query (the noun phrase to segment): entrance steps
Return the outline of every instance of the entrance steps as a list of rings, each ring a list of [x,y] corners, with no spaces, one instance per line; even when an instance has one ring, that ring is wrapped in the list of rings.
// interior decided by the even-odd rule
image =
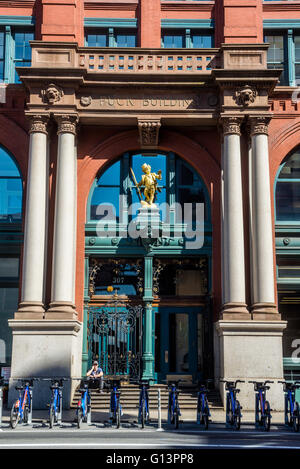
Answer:
[[[124,411],[129,410],[137,409],[139,404],[139,396],[140,390],[137,385],[125,385],[121,387],[121,404]],[[196,411],[197,405],[197,391],[196,387],[191,385],[191,386],[180,388],[179,399],[179,405],[182,410]],[[158,384],[150,386],[149,393],[150,408],[154,410],[157,409],[158,403],[158,388],[161,392],[161,405],[162,409],[167,409],[168,403],[168,390],[166,385],[159,385]],[[99,394],[97,390],[91,390],[92,410],[106,411],[109,407],[110,401],[110,392],[106,392],[105,388],[103,394]],[[209,404],[211,409],[216,409],[223,410],[223,406],[220,395],[218,390],[211,390],[208,395]],[[80,393],[76,390],[72,404],[72,408],[77,407],[77,403],[80,397]]]

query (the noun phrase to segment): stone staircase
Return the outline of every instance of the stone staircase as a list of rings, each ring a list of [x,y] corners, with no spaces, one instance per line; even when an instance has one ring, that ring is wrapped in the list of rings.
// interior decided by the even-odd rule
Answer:
[[[137,385],[126,384],[121,386],[121,404],[124,411],[131,411],[137,409],[139,404],[139,396],[140,390]],[[180,388],[179,400],[180,410],[196,411],[197,403],[197,390],[195,386],[191,385]],[[150,409],[157,410],[158,400],[158,389],[161,389],[161,406],[162,410],[167,409],[168,403],[168,390],[166,385],[152,385],[149,390],[149,399]],[[92,410],[105,411],[109,408],[110,400],[110,392],[106,392],[105,388],[103,394],[99,394],[97,390],[91,390]],[[218,390],[211,390],[208,395],[209,404],[211,409],[216,409],[223,410],[223,405],[221,401],[220,395]],[[75,408],[80,397],[79,391],[76,391],[72,403],[72,408]]]

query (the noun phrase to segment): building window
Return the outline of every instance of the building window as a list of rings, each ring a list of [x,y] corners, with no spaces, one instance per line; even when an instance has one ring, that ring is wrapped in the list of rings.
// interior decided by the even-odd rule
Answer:
[[[165,48],[210,48],[214,47],[214,39],[212,33],[201,29],[182,29],[170,30],[166,29],[162,31],[162,47]]]
[[[29,67],[31,64],[31,52],[30,41],[34,40],[34,32],[25,32],[15,31],[13,35],[15,48],[14,62],[16,67]],[[15,82],[20,83],[19,77],[17,71],[15,73]]]
[[[299,29],[287,29],[287,30],[271,32],[265,31],[264,41],[270,44],[268,51],[267,61],[268,63],[268,68],[273,69],[283,69],[279,82],[279,85],[284,85],[295,86],[299,84],[300,80],[300,36]]]
[[[300,222],[300,148],[295,152],[286,158],[282,164],[277,179],[275,195],[276,203],[276,222]]]
[[[20,222],[22,217],[22,180],[17,165],[13,159],[3,147],[0,147],[0,222]]]
[[[132,30],[111,28],[105,28],[99,29],[94,28],[86,30],[85,42],[87,47],[111,47],[128,48],[137,46],[137,35],[136,30]]]
[[[31,65],[31,49],[29,41],[34,40],[34,33],[32,30],[17,28],[6,26],[4,29],[0,30],[0,81],[7,83],[20,83],[19,77],[15,67],[25,67]]]
[[[265,35],[265,42],[270,44],[268,51],[267,58],[268,69],[283,69],[282,75],[281,75],[279,84],[286,84],[285,61],[286,63],[285,54],[285,38],[283,34],[277,35]]]
[[[208,195],[203,181],[193,168],[174,154],[152,153],[143,152],[131,154],[127,153],[120,159],[99,175],[91,188],[88,205],[87,220],[91,222],[100,220],[121,222],[120,214],[120,207],[126,207],[130,219],[134,219],[140,206],[140,198],[143,194],[144,188],[140,186],[140,191],[137,190],[132,171],[136,178],[137,182],[141,181],[142,173],[142,165],[145,163],[151,166],[151,172],[157,174],[161,169],[161,179],[157,181],[159,190],[155,202],[160,207],[160,216],[163,221],[169,222],[166,205],[172,206],[175,202],[182,206],[182,213],[179,213],[178,204],[174,211],[177,221],[181,224],[184,213],[184,203],[191,204],[192,212],[195,216],[196,203],[204,204],[205,221],[209,221]],[[170,213],[170,224],[172,222]]]

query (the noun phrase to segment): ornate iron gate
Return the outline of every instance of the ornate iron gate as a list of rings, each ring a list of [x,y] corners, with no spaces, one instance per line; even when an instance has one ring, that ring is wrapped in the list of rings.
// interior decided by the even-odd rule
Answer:
[[[88,311],[88,338],[89,366],[91,366],[93,360],[97,360],[103,371],[106,376],[123,376],[135,381],[141,377],[142,367],[142,339],[143,307],[140,305],[130,305],[122,302],[115,296],[114,300],[100,307],[94,306],[89,306]]]

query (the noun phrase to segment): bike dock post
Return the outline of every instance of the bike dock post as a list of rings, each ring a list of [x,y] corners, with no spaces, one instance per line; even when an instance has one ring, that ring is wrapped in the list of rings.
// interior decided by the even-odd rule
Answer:
[[[158,389],[158,424],[157,431],[162,431],[161,418],[161,391],[162,390]]]
[[[4,387],[0,386],[0,428],[2,425],[2,417],[3,401],[3,388]]]

